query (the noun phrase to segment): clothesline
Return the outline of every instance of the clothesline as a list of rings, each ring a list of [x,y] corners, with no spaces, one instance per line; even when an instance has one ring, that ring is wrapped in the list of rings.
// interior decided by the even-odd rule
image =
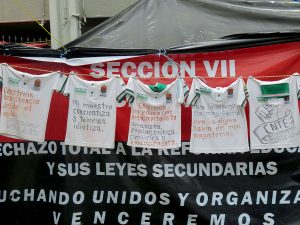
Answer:
[[[11,64],[9,65],[16,68],[33,70],[37,71],[50,73],[53,72],[58,72],[62,73],[66,75],[70,75],[75,74],[78,76],[84,76],[91,77],[95,78],[95,77],[89,74],[79,73],[73,71],[69,72],[65,72],[49,70],[36,68],[20,66],[18,65],[13,65]],[[199,78],[210,79],[226,79],[231,78],[235,79],[238,77],[247,78],[251,76],[244,76],[226,77],[218,77],[200,76],[195,76]],[[279,78],[291,76],[291,75],[286,74],[284,75],[263,75],[255,76],[255,78],[274,78],[278,77]],[[193,77],[183,77],[181,78],[188,79],[193,79]],[[110,78],[109,76],[105,75],[100,78]],[[140,77],[139,78],[144,79],[148,79],[150,78],[146,78]],[[169,79],[173,79],[175,78],[171,78]]]

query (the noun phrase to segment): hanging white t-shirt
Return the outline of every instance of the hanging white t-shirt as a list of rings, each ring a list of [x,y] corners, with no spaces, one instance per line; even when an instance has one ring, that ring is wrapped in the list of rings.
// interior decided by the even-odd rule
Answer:
[[[242,152],[249,151],[246,117],[244,107],[246,100],[245,86],[242,78],[239,78],[229,86],[212,88],[198,78],[194,78],[192,84],[187,102],[187,104],[192,106],[192,120],[190,146],[190,152],[195,153],[213,153],[236,152]]]
[[[147,85],[135,78],[130,78],[126,88],[127,97],[131,105],[131,111],[129,131],[128,140],[127,144],[135,147],[156,148],[176,148],[181,146],[181,107],[188,93],[188,87],[182,78],[179,78],[169,84],[162,90],[155,92]]]
[[[249,93],[250,117],[250,137],[251,149],[262,149],[277,148],[296,147],[300,145],[300,133],[299,114],[297,94],[300,88],[299,85],[300,80],[298,76],[292,76],[290,77],[276,81],[261,81],[251,77],[248,80],[247,86]]]
[[[116,114],[117,101],[116,97],[124,91],[125,93],[125,82],[119,77],[115,77],[102,81],[89,81],[82,79],[72,74],[69,78],[63,93],[70,96],[69,103],[66,137],[65,138],[65,144],[70,145],[74,145],[90,147],[114,148],[115,140]]]
[[[57,72],[39,75],[34,75],[16,70],[6,64],[1,64],[0,72],[0,76],[3,82],[1,104],[0,134],[6,136],[39,142],[45,141],[45,133],[51,99],[53,90],[60,91],[67,77]]]

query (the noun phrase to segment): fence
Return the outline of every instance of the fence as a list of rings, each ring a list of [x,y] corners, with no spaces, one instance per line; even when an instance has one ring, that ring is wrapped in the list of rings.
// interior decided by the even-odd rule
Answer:
[[[42,36],[24,35],[6,34],[0,34],[1,42],[8,43],[22,44],[26,45],[31,44],[44,44],[48,46],[51,46],[51,39],[47,36]]]

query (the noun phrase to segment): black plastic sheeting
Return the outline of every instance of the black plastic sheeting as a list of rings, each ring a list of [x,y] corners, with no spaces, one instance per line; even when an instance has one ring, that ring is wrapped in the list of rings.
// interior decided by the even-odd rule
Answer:
[[[274,37],[261,37],[264,35],[259,35],[259,38],[244,38],[222,41],[217,41],[203,42],[202,44],[188,45],[167,49],[131,49],[133,50],[125,49],[113,49],[91,48],[84,48],[76,47],[70,48],[66,51],[63,49],[56,50],[50,49],[22,48],[17,47],[3,48],[2,49],[0,45],[0,55],[14,56],[25,57],[38,57],[61,58],[74,58],[89,57],[112,56],[128,56],[132,55],[139,56],[137,55],[159,54],[157,53],[173,54],[203,52],[212,52],[236,49],[251,47],[261,46],[284,43],[300,41],[300,33],[291,33],[279,37],[275,35]]]
[[[64,52],[61,50],[45,49],[41,48],[29,47],[23,45],[17,44],[2,44],[4,45],[0,45],[0,55],[13,56],[19,56],[28,57],[32,56],[39,57],[52,57],[57,58],[62,57],[64,56]]]
[[[286,32],[300,32],[300,4],[295,2],[258,0],[256,1],[234,0],[140,0],[137,3],[115,16],[96,27],[76,40],[66,45],[67,48],[73,47],[92,48],[121,49],[167,49],[182,46],[200,44],[198,43],[220,40],[224,40],[224,37],[237,34],[246,34]]]

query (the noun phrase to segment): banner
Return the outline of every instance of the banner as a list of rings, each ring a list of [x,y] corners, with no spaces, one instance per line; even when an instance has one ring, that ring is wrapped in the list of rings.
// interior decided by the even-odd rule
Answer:
[[[162,150],[163,149],[132,148],[126,145],[128,134],[130,107],[124,102],[120,103],[117,112],[116,143],[114,149],[91,148],[65,145],[63,141],[65,137],[68,105],[68,99],[60,94],[53,93],[47,127],[46,137],[47,141],[42,143],[26,142],[5,137],[0,137],[0,217],[3,224],[8,225],[22,224],[35,225],[79,225],[83,224],[134,225],[273,225],[281,224],[288,225],[300,224],[300,149],[298,145],[292,148],[253,150],[247,153],[205,154],[193,154],[189,152],[191,125],[191,108],[182,106],[182,121],[181,125],[182,139],[182,148]],[[121,75],[125,82],[131,76],[136,76],[146,83],[153,84],[157,82],[168,83],[175,79],[179,72],[190,87],[193,76],[202,76],[208,84],[214,87],[228,85],[241,75],[246,82],[248,76],[253,76],[263,80],[276,80],[300,71],[300,42],[290,43],[218,52],[172,55],[168,55],[175,63],[160,55],[154,55],[74,66],[52,62],[39,62],[32,60],[6,56],[0,56],[0,63],[5,62],[18,70],[35,74],[42,74],[48,71],[75,72],[84,79],[91,80],[105,79],[114,75]],[[271,123],[284,122],[288,126],[280,131],[288,131],[294,123],[287,112],[284,118],[275,118],[271,121],[262,121],[262,125],[256,128],[255,134],[263,141],[267,142],[277,134]]]
[[[157,82],[168,83],[175,79],[178,72],[184,77],[186,83],[190,86],[193,76],[203,76],[207,84],[213,86],[224,86],[229,84],[234,81],[237,77],[242,76],[246,82],[248,76],[254,76],[260,79],[267,80],[274,80],[284,78],[284,75],[289,74],[300,73],[300,41],[291,43],[272,45],[260,47],[246,48],[216,52],[187,54],[169,55],[176,63],[170,61],[162,55],[150,55],[120,60],[109,61],[82,65],[81,61],[87,63],[87,58],[76,60],[80,66],[70,66],[60,63],[38,61],[6,56],[0,56],[0,63],[4,62],[12,66],[18,70],[35,74],[42,74],[51,71],[60,71],[66,73],[73,71],[85,79],[90,80],[97,80],[116,75],[120,75],[127,83],[127,78],[134,76],[141,78],[146,83],[152,84]],[[49,140],[64,140],[65,134],[68,102],[67,98],[54,92],[52,99],[47,128],[46,137]],[[128,123],[122,121],[128,121],[130,110],[126,107],[122,107],[126,104],[121,104],[117,114],[117,124],[122,132],[116,132],[116,141],[122,141],[127,140]],[[189,140],[190,134],[190,108],[185,108],[182,113],[184,118],[186,118],[186,123],[182,123],[182,136],[183,140]],[[0,138],[0,141],[17,141],[7,138]],[[69,59],[71,62],[75,59]]]
[[[223,154],[204,154],[194,155],[189,152],[189,142],[182,142],[182,148],[165,150],[130,148],[122,142],[118,142],[115,149],[84,148],[73,146],[67,146],[62,142],[49,141],[42,143],[1,143],[0,148],[0,165],[1,183],[0,196],[1,220],[7,225],[18,224],[43,225],[66,224],[74,225],[85,224],[129,224],[142,225],[151,224],[160,225],[181,224],[194,225],[205,224],[216,225],[283,224],[287,225],[298,224],[300,220],[299,208],[300,202],[300,169],[299,165],[300,151],[299,147],[284,149],[256,150],[249,153]]]

